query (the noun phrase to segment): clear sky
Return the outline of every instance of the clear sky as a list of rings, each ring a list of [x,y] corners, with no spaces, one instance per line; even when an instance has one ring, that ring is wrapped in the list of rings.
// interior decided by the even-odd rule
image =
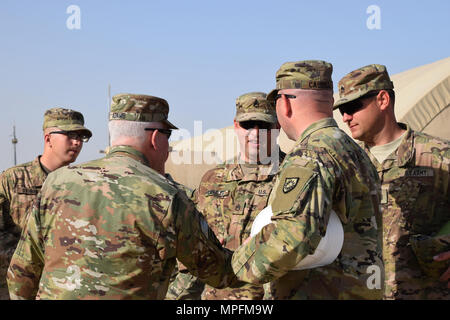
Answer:
[[[81,111],[94,136],[84,147],[77,161],[82,162],[102,156],[98,151],[107,145],[108,84],[110,83],[112,95],[125,92],[147,94],[165,98],[170,104],[170,118],[173,123],[192,132],[195,120],[203,120],[203,130],[231,126],[234,115],[236,97],[250,91],[270,91],[275,86],[275,73],[284,62],[311,59],[321,59],[332,63],[334,67],[333,78],[336,86],[340,78],[356,68],[373,63],[386,64],[391,75],[450,56],[450,0],[411,1],[357,0],[327,1],[268,1],[262,0],[192,1],[57,0],[1,0],[0,5],[0,88],[1,103],[0,130],[0,171],[13,165],[12,128],[15,122],[18,140],[17,159],[19,164],[33,159],[43,151],[42,123],[44,111],[52,107],[66,107]],[[80,29],[68,29],[67,21],[74,22],[66,11],[71,4],[80,7]],[[378,5],[380,12],[379,29],[368,29],[367,21],[372,15],[366,12],[370,5]]]

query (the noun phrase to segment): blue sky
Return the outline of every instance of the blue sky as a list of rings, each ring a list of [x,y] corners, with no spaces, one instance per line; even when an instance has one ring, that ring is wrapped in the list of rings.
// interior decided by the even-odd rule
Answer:
[[[42,127],[43,113],[48,108],[60,106],[81,111],[94,136],[84,147],[77,162],[81,162],[100,157],[99,150],[107,146],[108,83],[113,94],[128,92],[153,95],[165,98],[170,104],[170,119],[181,128],[192,131],[195,120],[203,120],[203,130],[231,125],[234,115],[236,97],[249,91],[269,91],[275,86],[275,73],[283,62],[311,59],[323,59],[334,65],[333,79],[336,85],[340,78],[356,68],[373,63],[386,64],[391,75],[450,56],[449,23],[450,2],[446,0],[412,1],[347,0],[339,1],[197,1],[43,0],[39,1],[1,0],[0,5],[0,93],[2,98],[0,124],[0,148],[4,151],[0,159],[0,171],[13,165],[11,137],[14,122],[19,141],[17,145],[18,163],[30,161],[43,151]],[[67,9],[71,5],[78,5],[81,11],[81,30],[70,30],[66,27]],[[365,23],[370,16],[366,11],[370,5],[377,5],[381,11],[381,30],[369,30]]]

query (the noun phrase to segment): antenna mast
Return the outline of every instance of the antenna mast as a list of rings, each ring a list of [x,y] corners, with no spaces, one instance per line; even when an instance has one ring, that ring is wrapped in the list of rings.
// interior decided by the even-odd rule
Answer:
[[[17,165],[16,148],[16,144],[18,143],[18,139],[16,138],[15,127],[15,123],[13,126],[13,137],[12,141],[14,152],[14,165]]]

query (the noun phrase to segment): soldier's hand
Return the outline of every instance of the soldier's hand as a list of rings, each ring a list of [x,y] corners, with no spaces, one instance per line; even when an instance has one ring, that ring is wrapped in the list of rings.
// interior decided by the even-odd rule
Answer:
[[[251,239],[251,237],[248,237],[242,244],[242,245],[246,245]]]
[[[450,259],[450,251],[449,251],[442,253],[435,256],[432,258],[436,261],[445,261]],[[443,282],[447,281],[447,286],[450,290],[450,281],[449,283],[450,275],[450,266],[443,274],[440,278],[439,280]]]

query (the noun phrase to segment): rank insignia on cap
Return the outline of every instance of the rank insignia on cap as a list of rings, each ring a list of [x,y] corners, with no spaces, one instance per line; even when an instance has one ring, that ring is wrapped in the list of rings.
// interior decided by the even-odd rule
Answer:
[[[285,181],[283,188],[283,192],[286,193],[287,193],[293,190],[296,186],[299,180],[299,178],[297,177],[295,178],[286,178]]]

